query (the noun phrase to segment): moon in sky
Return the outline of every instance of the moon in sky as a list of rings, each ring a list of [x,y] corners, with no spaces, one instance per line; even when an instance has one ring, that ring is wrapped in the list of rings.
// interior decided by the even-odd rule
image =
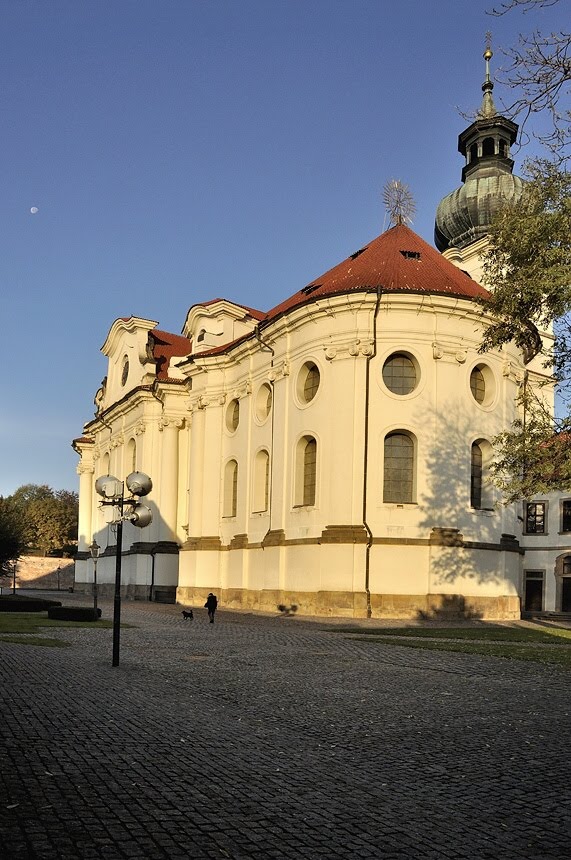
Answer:
[[[35,214],[39,211],[37,207],[33,206],[32,208],[31,206],[30,212],[31,214]]]

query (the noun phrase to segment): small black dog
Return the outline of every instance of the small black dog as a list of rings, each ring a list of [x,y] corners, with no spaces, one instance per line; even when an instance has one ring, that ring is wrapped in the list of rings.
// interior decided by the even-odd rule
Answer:
[[[193,610],[191,609],[188,611],[183,610],[182,613],[184,620],[193,620],[194,616],[193,615]]]

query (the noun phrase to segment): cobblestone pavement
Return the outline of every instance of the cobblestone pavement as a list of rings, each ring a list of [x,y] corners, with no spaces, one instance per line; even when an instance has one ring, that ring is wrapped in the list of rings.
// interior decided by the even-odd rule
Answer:
[[[111,630],[61,629],[54,632],[74,647],[58,649],[0,642],[0,857],[5,858],[206,858],[383,858],[437,858],[567,860],[571,854],[571,782],[568,765],[571,736],[571,675],[557,669],[499,659],[424,651],[349,638],[326,622],[218,611],[215,625],[208,625],[204,609],[195,610],[194,622],[183,621],[181,607],[123,602],[122,621],[138,626],[121,629],[121,666],[111,667]],[[111,603],[103,603],[104,617],[111,618]]]

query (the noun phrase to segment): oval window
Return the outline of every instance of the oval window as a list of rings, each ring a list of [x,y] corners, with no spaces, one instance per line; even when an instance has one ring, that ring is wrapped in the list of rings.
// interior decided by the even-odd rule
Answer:
[[[490,367],[484,364],[478,364],[471,370],[469,382],[471,394],[478,405],[484,408],[488,408],[492,406],[495,397],[496,387],[493,373]]]
[[[270,413],[272,405],[272,390],[269,384],[264,383],[258,391],[256,399],[256,416],[259,421],[264,421]]]
[[[238,399],[233,399],[228,406],[226,414],[226,422],[227,428],[231,433],[237,430],[239,423],[239,413],[240,407]]]
[[[316,395],[320,384],[320,371],[316,364],[312,362],[306,362],[302,368],[298,380],[298,395],[301,402],[310,403]]]
[[[416,366],[411,357],[403,353],[395,353],[388,357],[383,366],[382,373],[383,381],[387,388],[392,392],[399,395],[405,395],[410,393],[417,387],[417,371]]]

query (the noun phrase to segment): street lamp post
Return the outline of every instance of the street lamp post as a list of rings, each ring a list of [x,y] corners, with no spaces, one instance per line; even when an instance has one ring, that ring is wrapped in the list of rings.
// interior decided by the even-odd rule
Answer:
[[[98,594],[97,585],[97,562],[100,548],[94,537],[92,543],[89,548],[93,562],[93,592],[94,610],[96,617],[98,608],[97,603]]]
[[[123,524],[125,520],[132,522],[135,526],[142,528],[152,523],[152,511],[145,505],[140,504],[139,498],[146,495],[152,490],[152,482],[149,476],[141,472],[132,472],[123,482],[112,476],[108,475],[98,478],[95,483],[95,490],[104,500],[100,502],[100,506],[111,506],[117,509],[116,515],[112,522],[117,525],[114,603],[113,624],[113,649],[112,666],[119,666],[120,630],[122,542]],[[125,485],[132,496],[125,499]]]

